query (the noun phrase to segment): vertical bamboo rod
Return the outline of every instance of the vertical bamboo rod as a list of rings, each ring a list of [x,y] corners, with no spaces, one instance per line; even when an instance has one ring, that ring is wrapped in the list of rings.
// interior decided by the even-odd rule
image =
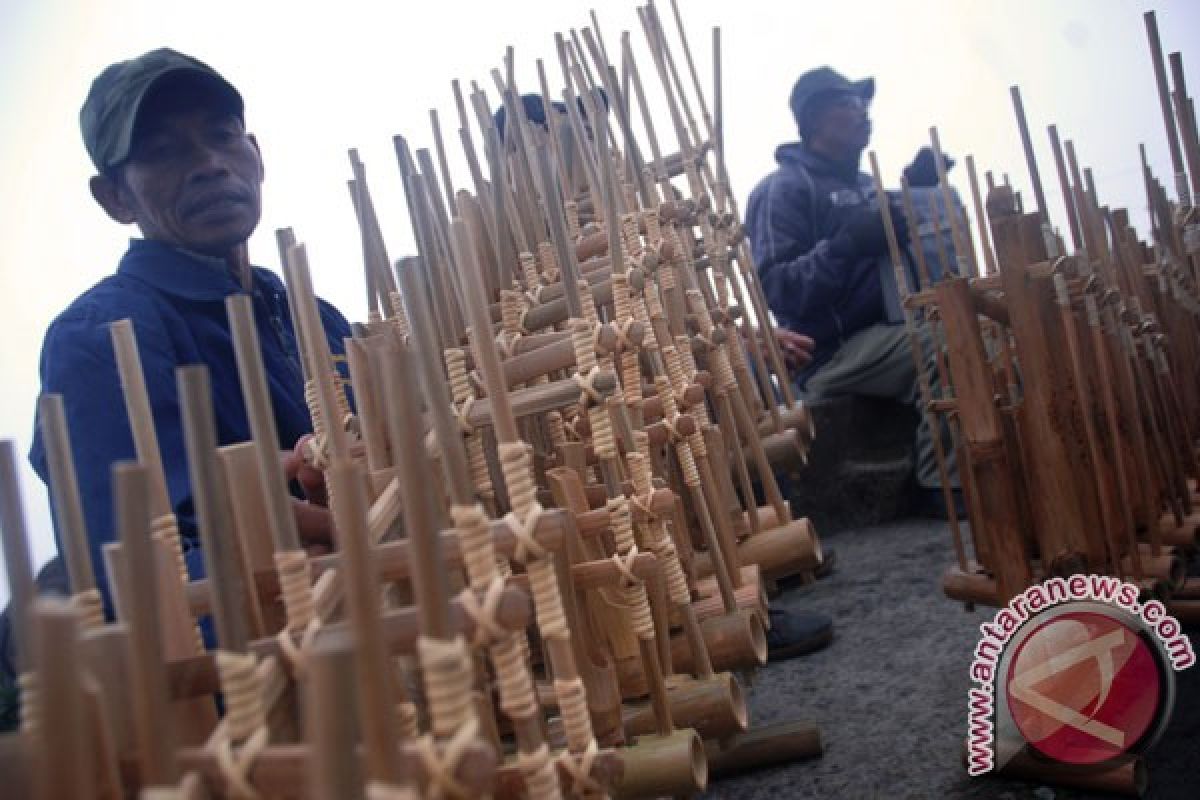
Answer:
[[[43,597],[30,609],[36,647],[35,659],[39,684],[40,718],[36,732],[37,740],[36,758],[39,800],[90,800],[96,796],[95,752],[81,688],[80,657],[78,642],[78,614],[67,600]]]
[[[1034,194],[1038,212],[1042,218],[1043,226],[1049,226],[1050,220],[1043,187],[1034,152],[1019,86],[1014,85],[1009,88],[1019,131]]]
[[[9,613],[15,647],[16,661],[15,667],[19,673],[27,671],[33,651],[33,644],[30,634],[30,615],[36,592],[29,549],[28,535],[18,475],[17,458],[12,440],[4,439],[0,441],[0,528],[6,572],[10,594]]]
[[[110,330],[126,407],[138,461],[147,466],[149,478],[149,497],[151,512],[156,518],[173,513],[167,490],[157,435],[132,321],[125,319],[112,323]]]
[[[253,318],[252,302],[248,296],[234,295],[226,299],[226,308],[229,319],[242,392],[254,441],[260,477],[266,496],[265,501],[270,532],[276,552],[286,552],[301,549],[282,466],[279,459],[279,437],[272,408],[256,329]]]
[[[965,160],[969,178],[980,243],[983,252],[986,270],[985,274],[995,274],[998,270],[990,239],[990,224],[984,208],[974,159],[972,155],[967,155]]]
[[[174,745],[175,732],[168,718],[168,689],[163,660],[163,644],[158,615],[157,569],[150,536],[150,513],[147,495],[149,480],[146,467],[130,462],[114,464],[113,475],[117,528],[121,537],[121,551],[127,567],[128,584],[121,587],[121,592],[128,597],[126,621],[130,630],[130,685],[138,688],[131,694],[138,746],[139,772],[144,786],[162,786],[174,783],[178,776]]]
[[[1162,49],[1155,13],[1147,10],[1143,16],[1149,44],[1157,89],[1179,201],[1183,205],[1191,205],[1191,199],[1181,146],[1172,107]]]
[[[960,569],[967,571],[967,561],[948,472],[940,425],[932,406],[932,395],[928,376],[925,371],[923,352],[912,316],[912,312],[903,301],[900,306],[905,309],[905,325],[913,357],[922,401],[931,431],[941,484],[956,556]],[[902,271],[902,255],[891,217],[891,211],[888,203],[881,203],[880,208],[890,252],[897,274],[897,286],[902,293],[906,284]],[[883,197],[885,190],[876,154],[872,151],[868,154],[877,193]]]
[[[1079,212],[1076,206],[1067,172],[1062,146],[1056,125],[1050,124],[1047,129],[1050,140],[1057,173],[1074,249],[1079,252],[1083,247],[1082,231]]]
[[[217,444],[208,368],[202,364],[178,367],[176,372],[191,484],[206,571],[212,591],[212,613],[220,649],[235,653],[246,653],[248,638],[245,609],[240,602],[245,596],[241,570],[237,566],[238,550],[226,486],[221,478],[216,449]]]
[[[88,541],[88,534],[82,508],[75,465],[62,396],[58,394],[43,394],[38,401],[38,419],[45,447],[50,476],[49,488],[71,589],[75,594],[96,588],[95,572]]]
[[[1192,102],[1187,92],[1181,53],[1173,52],[1169,56],[1176,113],[1179,125],[1181,144],[1191,182],[1191,198],[1200,198],[1200,133],[1196,129],[1196,124]]]

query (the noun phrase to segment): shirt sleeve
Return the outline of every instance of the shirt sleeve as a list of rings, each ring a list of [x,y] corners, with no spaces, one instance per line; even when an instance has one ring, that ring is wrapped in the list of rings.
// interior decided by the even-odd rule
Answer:
[[[45,339],[40,364],[42,391],[62,394],[79,485],[93,566],[107,607],[112,607],[102,555],[103,546],[120,538],[116,529],[112,479],[112,464],[137,458],[106,316],[71,312],[53,323]],[[134,315],[133,324],[159,446],[169,502],[176,515],[186,564],[192,579],[204,576],[187,467],[181,416],[174,371],[178,363],[164,330],[152,314]],[[49,477],[40,430],[36,430],[29,460],[37,473],[48,483]]]

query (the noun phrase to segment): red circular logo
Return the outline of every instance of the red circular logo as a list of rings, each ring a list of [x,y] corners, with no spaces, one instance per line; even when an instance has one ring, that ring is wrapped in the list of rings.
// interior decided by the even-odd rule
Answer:
[[[1135,747],[1156,720],[1164,692],[1156,657],[1139,633],[1114,616],[1090,610],[1060,614],[1036,627],[1020,644],[1009,663],[1006,691],[1011,718],[1026,741],[1045,755],[1063,763],[1094,764],[1122,755]]]

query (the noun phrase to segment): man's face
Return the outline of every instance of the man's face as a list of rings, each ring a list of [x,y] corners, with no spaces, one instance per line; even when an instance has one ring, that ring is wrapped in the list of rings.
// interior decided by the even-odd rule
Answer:
[[[237,116],[213,104],[186,108],[145,108],[135,133],[129,159],[116,171],[112,206],[96,195],[114,220],[136,223],[146,239],[160,241],[221,258],[248,239],[260,220],[263,167],[257,144]]]
[[[819,100],[821,104],[815,118],[813,136],[813,140],[821,139],[828,150],[846,156],[857,155],[867,146],[871,133],[871,124],[867,111],[867,104],[859,94],[849,92],[839,92]]]

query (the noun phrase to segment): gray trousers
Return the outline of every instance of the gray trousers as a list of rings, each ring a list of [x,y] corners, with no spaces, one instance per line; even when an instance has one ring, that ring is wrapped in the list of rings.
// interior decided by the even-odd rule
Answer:
[[[923,407],[909,338],[904,325],[879,324],[860,331],[845,341],[830,360],[809,378],[803,392],[804,399],[814,401],[840,395],[854,394],[888,398],[913,405],[920,416],[915,437],[915,476],[919,487],[935,489],[941,486],[929,417]],[[935,398],[939,384],[932,336],[926,325],[918,324],[918,331],[926,372]],[[943,418],[939,423],[942,447],[947,457],[948,476],[952,487],[957,488],[959,484],[950,435]]]

